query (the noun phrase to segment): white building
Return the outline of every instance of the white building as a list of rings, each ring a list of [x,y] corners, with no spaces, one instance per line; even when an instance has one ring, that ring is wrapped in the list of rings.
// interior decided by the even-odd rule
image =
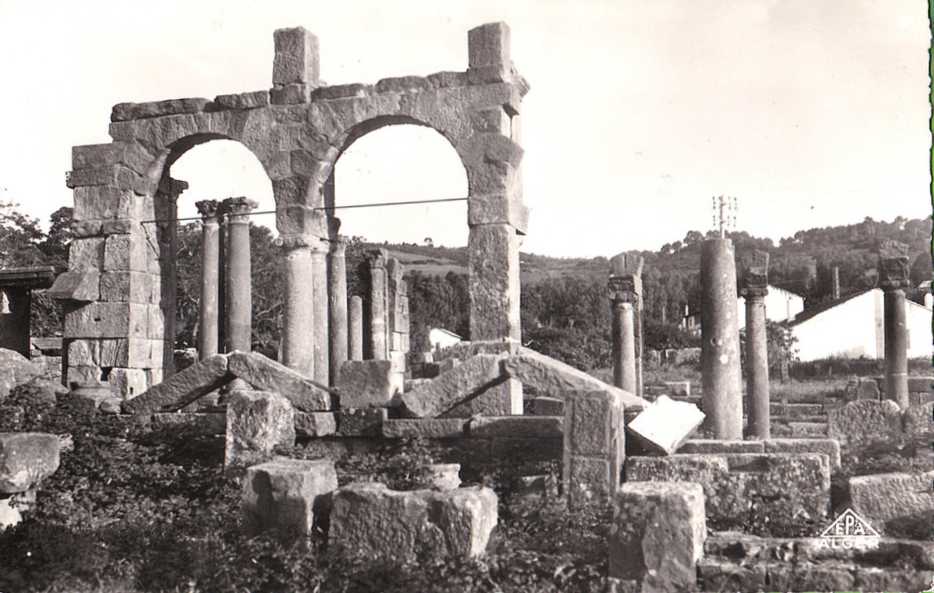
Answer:
[[[432,328],[429,332],[429,341],[433,350],[443,349],[461,342],[463,340],[459,335],[442,328]]]
[[[788,325],[797,339],[798,356],[802,362],[832,357],[853,358],[884,358],[884,336],[883,293],[882,289],[874,288],[845,297],[837,301],[813,308],[799,315]],[[932,309],[906,299],[906,318],[908,337],[908,358],[924,357],[929,359],[932,354]]]
[[[804,298],[789,291],[770,285],[768,285],[768,293],[765,298],[766,318],[771,321],[778,322],[790,321],[804,310]],[[738,327],[741,329],[745,328],[746,314],[745,300],[742,296],[737,299],[738,315]]]

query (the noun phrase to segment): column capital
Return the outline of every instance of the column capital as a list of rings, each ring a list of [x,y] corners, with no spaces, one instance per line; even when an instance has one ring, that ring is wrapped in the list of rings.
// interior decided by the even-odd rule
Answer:
[[[157,192],[172,199],[177,199],[184,190],[188,189],[189,185],[187,182],[174,179],[168,176],[166,176],[161,178],[157,187]]]
[[[636,254],[622,252],[611,258],[610,263],[610,276],[633,276],[641,278],[641,274],[643,269],[644,261],[642,257]]]
[[[256,202],[245,197],[232,197],[226,199],[222,202],[224,214],[227,215],[229,222],[245,223],[249,222],[248,216],[252,210],[256,208],[258,204]]]
[[[768,293],[768,288],[765,286],[759,286],[747,285],[742,288],[741,294],[747,301],[761,301]]]
[[[610,275],[607,287],[609,299],[614,303],[631,303],[636,304],[642,292],[641,278],[638,275],[629,274],[625,275]]]
[[[910,286],[909,277],[909,263],[908,246],[901,242],[886,240],[880,244],[878,269],[879,277],[879,286],[885,291],[899,290]]]
[[[335,256],[344,257],[346,253],[346,249],[348,242],[345,237],[338,235],[329,240],[328,246],[330,255]]]
[[[312,252],[321,252],[326,251],[325,240],[314,235],[308,234],[299,234],[282,234],[275,240],[275,244],[279,247],[287,251],[302,249],[306,249]]]
[[[752,259],[747,265],[742,278],[743,286],[741,293],[744,297],[764,297],[768,292],[768,277],[769,255],[767,251],[755,250],[752,254]]]
[[[218,201],[214,200],[203,200],[195,202],[195,206],[198,212],[201,216],[204,223],[217,223],[220,212],[220,205]]]
[[[366,259],[371,269],[375,268],[380,269],[386,269],[389,258],[388,251],[385,249],[379,248],[377,249],[369,250],[366,254]]]

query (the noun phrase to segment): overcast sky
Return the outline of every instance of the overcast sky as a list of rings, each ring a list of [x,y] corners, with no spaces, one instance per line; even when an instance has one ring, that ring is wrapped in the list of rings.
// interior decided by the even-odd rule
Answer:
[[[739,229],[776,239],[804,228],[930,214],[927,50],[930,38],[924,0],[549,0],[500,2],[380,1],[196,2],[192,1],[48,3],[0,0],[0,131],[0,200],[20,202],[27,212],[42,219],[73,200],[64,183],[72,145],[106,142],[110,110],[116,102],[204,96],[270,88],[274,28],[302,25],[319,35],[322,78],[329,83],[374,82],[383,77],[466,69],[468,28],[499,19],[511,25],[513,61],[532,86],[522,106],[524,194],[533,216],[523,250],[557,256],[608,256],[625,249],[653,249],[711,225],[711,196],[725,193],[739,198]],[[453,149],[433,130],[403,126],[381,129],[357,141],[337,163],[338,204],[466,196],[466,177]],[[172,176],[192,184],[180,202],[181,215],[193,215],[195,200],[246,194],[272,210],[272,191],[259,163],[238,144],[217,141],[194,148],[173,166]],[[466,244],[466,205],[454,204],[343,211],[343,233],[378,240]]]

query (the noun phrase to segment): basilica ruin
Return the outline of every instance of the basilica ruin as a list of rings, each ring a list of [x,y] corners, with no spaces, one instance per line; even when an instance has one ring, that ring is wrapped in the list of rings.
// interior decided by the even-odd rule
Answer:
[[[725,237],[704,240],[700,264],[702,295],[702,377],[699,396],[687,381],[662,385],[646,380],[642,257],[624,252],[609,260],[606,303],[611,312],[612,385],[523,345],[520,323],[519,249],[530,218],[521,186],[520,103],[530,87],[511,61],[509,26],[494,22],[469,30],[467,70],[388,78],[373,84],[325,85],[319,78],[318,39],[302,27],[274,31],[273,88],[249,92],[113,106],[109,144],[75,146],[67,184],[74,192],[74,232],[67,271],[57,276],[50,292],[65,303],[62,378],[92,411],[125,423],[189,424],[225,439],[224,466],[243,476],[242,521],[248,533],[274,531],[302,538],[324,523],[332,545],[390,561],[413,561],[426,545],[447,556],[481,557],[499,520],[497,495],[486,485],[460,486],[457,463],[426,467],[423,488],[403,493],[374,482],[338,486],[337,458],[387,442],[416,436],[456,449],[463,463],[531,458],[561,460],[560,497],[569,512],[609,502],[615,510],[606,545],[608,591],[707,591],[761,588],[912,586],[934,573],[934,548],[928,543],[880,537],[881,552],[820,549],[820,537],[773,539],[755,530],[772,518],[790,513],[833,525],[831,477],[841,468],[841,446],[881,432],[893,439],[930,431],[931,402],[910,400],[903,316],[908,259],[898,244],[883,245],[878,266],[885,295],[886,371],[883,396],[825,407],[770,401],[764,296],[768,290],[769,254],[761,253],[739,274],[746,308],[745,350],[741,352],[736,304],[737,268],[733,243]],[[367,252],[363,294],[348,294],[346,243],[336,211],[341,202],[332,171],[345,150],[367,133],[396,123],[427,126],[448,139],[468,174],[469,341],[432,353],[411,353],[409,298],[404,266],[383,248]],[[202,273],[197,361],[185,368],[174,368],[177,203],[188,185],[169,176],[169,167],[192,147],[216,139],[237,140],[258,158],[271,182],[285,278],[283,332],[278,361],[251,351],[252,298],[249,224],[257,204],[247,195],[200,201]],[[901,494],[913,513],[934,510],[934,496],[906,494],[934,473],[922,476],[889,474],[850,479],[849,507],[880,523],[892,518],[891,503]],[[33,489],[59,466],[58,444],[46,438],[41,475],[28,484],[6,483],[0,462],[0,502]],[[775,431],[776,418],[822,418],[821,434]],[[275,452],[300,442],[313,443],[319,459],[290,459]],[[23,445],[23,435],[0,435],[0,461]],[[545,492],[544,476],[520,476],[531,490]],[[746,519],[750,532],[731,529]],[[890,570],[900,553],[908,561]],[[747,368],[744,391],[741,356]]]

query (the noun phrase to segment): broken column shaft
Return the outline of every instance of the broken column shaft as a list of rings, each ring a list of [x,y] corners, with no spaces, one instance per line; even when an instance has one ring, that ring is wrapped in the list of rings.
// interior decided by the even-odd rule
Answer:
[[[220,247],[218,211],[218,202],[213,200],[196,202],[196,207],[202,218],[202,258],[201,291],[199,318],[198,349],[199,359],[203,360],[219,352],[219,297]]]
[[[227,222],[227,229],[229,240],[229,249],[227,263],[227,317],[226,321],[228,346],[229,351],[237,350],[247,352],[251,350],[252,298],[251,272],[250,225],[249,213],[258,205],[253,201],[242,197],[224,199]]]
[[[748,413],[748,433],[750,437],[764,440],[770,438],[770,402],[765,297],[768,293],[767,284],[768,254],[764,252],[755,252],[756,262],[747,268],[743,281],[744,285],[742,293],[745,299],[746,313],[746,358]]]
[[[906,301],[904,289],[909,286],[908,250],[906,245],[893,241],[885,241],[880,248],[879,259],[879,285],[884,292],[884,345],[885,367],[885,397],[896,402],[903,410],[909,406],[907,352],[908,354],[908,341],[906,317]]]
[[[717,439],[743,439],[742,395],[736,293],[736,273],[733,244],[729,239],[715,238],[706,240],[702,243],[701,266],[702,308],[701,313],[703,410],[706,416],[703,426]]]
[[[363,360],[364,325],[363,320],[363,299],[359,296],[355,295],[350,298],[349,311],[348,350],[350,360]]]

